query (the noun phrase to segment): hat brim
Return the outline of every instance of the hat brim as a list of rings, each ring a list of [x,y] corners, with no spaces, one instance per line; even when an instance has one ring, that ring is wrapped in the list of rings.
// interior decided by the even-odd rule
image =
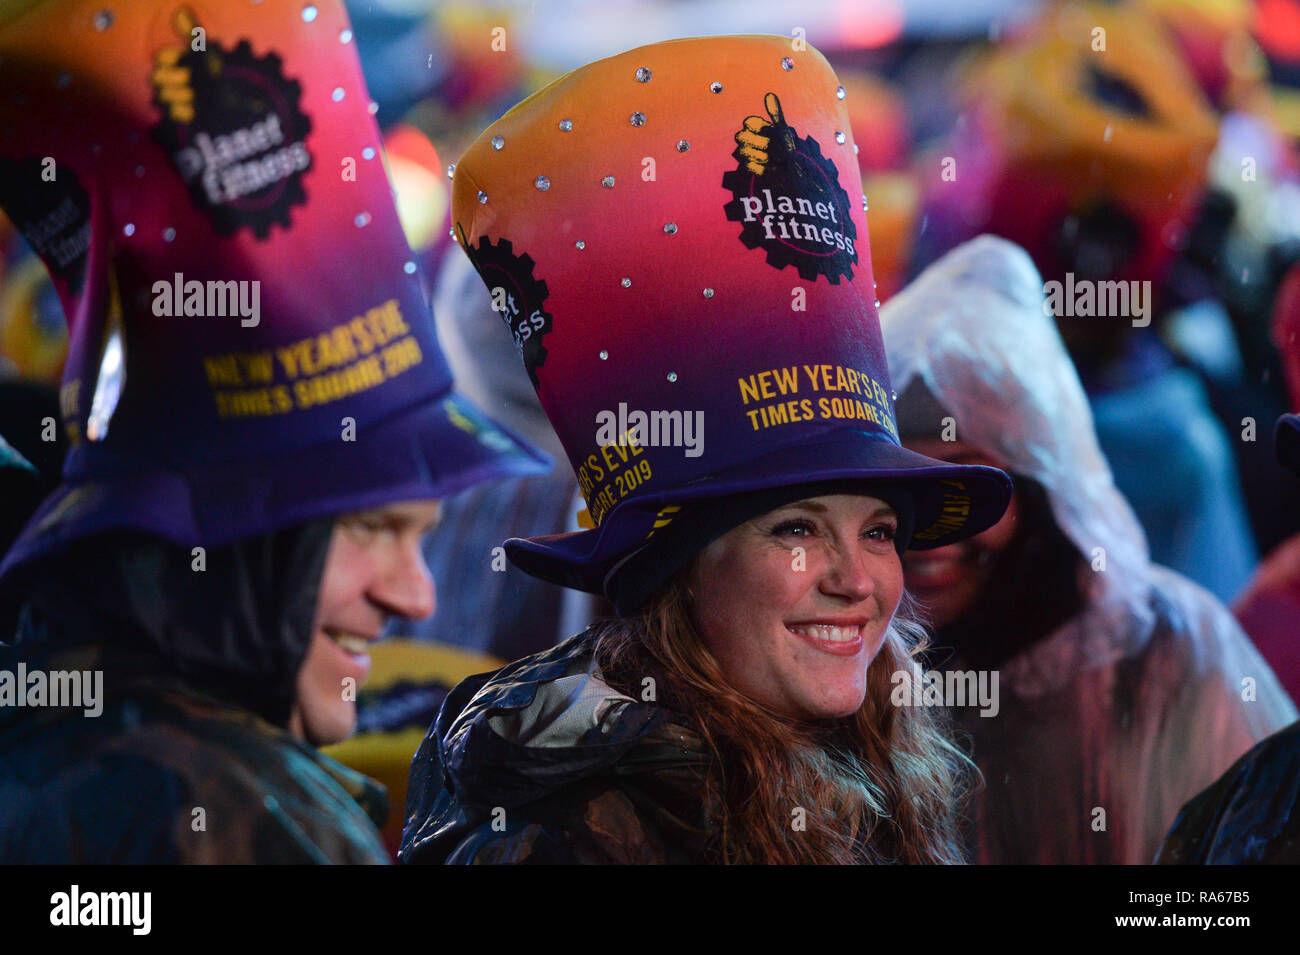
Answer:
[[[53,553],[71,541],[104,531],[130,529],[153,533],[184,546],[217,546],[321,517],[365,509],[399,501],[444,498],[483,481],[544,473],[554,465],[551,458],[521,437],[492,421],[466,398],[451,391],[378,422],[357,426],[351,439],[288,452],[278,457],[263,456],[190,471],[135,468],[117,478],[68,479],[44,500],[0,564],[0,580],[19,567]],[[75,475],[76,467],[71,460],[65,474]]]
[[[792,445],[673,490],[630,500],[613,510],[597,529],[505,542],[506,554],[516,566],[533,576],[574,589],[601,594],[608,593],[608,582],[621,565],[644,545],[663,506],[704,501],[738,493],[829,481],[877,481],[905,484],[912,492],[915,504],[915,529],[909,549],[930,549],[963,540],[998,523],[1011,499],[1012,481],[1006,473],[993,467],[951,464],[913,452],[870,432],[846,428],[817,440]]]

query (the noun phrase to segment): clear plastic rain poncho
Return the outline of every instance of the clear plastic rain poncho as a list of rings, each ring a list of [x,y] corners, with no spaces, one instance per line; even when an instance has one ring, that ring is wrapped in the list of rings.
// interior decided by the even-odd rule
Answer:
[[[1254,743],[1296,719],[1296,709],[1225,607],[1191,581],[1150,562],[1143,532],[1100,451],[1085,393],[1049,315],[1044,311],[1044,285],[1027,253],[1007,241],[984,235],[947,253],[881,309],[881,320],[891,378],[899,396],[917,379],[955,420],[957,439],[997,459],[1010,472],[1032,478],[1045,487],[1055,521],[1088,563],[1083,611],[1000,667],[997,715],[980,717],[978,707],[954,709],[956,728],[969,736],[985,783],[977,798],[972,859],[984,863],[1150,863],[1182,804],[1212,782]]]

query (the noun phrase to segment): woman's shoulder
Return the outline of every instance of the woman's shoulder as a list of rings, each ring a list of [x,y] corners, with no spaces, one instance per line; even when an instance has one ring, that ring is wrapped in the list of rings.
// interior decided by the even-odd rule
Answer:
[[[527,656],[493,672],[468,678],[451,691],[437,719],[449,748],[474,727],[487,727],[498,737],[521,747],[552,749],[610,744],[644,736],[661,726],[675,725],[682,745],[698,743],[680,715],[659,704],[653,678],[633,685],[616,685],[602,673],[595,659],[596,628],[590,628],[544,651]]]
[[[655,702],[651,693],[635,695],[611,685],[594,663],[593,631],[586,631],[553,648],[466,682],[454,690],[416,758],[401,857],[409,861],[487,862],[560,861],[640,861],[641,851],[674,858],[686,833],[702,828],[702,793],[707,759],[703,742],[679,715]]]

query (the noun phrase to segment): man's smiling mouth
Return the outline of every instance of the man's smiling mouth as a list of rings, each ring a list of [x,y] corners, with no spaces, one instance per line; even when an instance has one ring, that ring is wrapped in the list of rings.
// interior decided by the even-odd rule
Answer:
[[[327,636],[347,652],[356,655],[363,655],[367,653],[372,640],[362,635],[347,631],[327,627],[323,630]]]

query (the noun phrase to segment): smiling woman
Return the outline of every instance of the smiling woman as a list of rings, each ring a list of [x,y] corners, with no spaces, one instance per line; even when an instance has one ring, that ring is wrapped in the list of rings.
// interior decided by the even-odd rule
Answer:
[[[505,543],[507,557],[534,577],[608,597],[619,614],[552,648],[461,684],[450,694],[413,763],[401,857],[408,862],[698,862],[845,863],[962,861],[954,831],[964,763],[925,707],[894,707],[890,699],[897,671],[921,677],[915,655],[923,636],[903,611],[902,551],[950,544],[996,524],[1011,493],[1007,476],[997,469],[942,462],[900,447],[876,314],[869,261],[857,163],[833,148],[822,158],[816,143],[844,143],[847,124],[831,68],[814,49],[791,53],[788,37],[706,37],[656,44],[589,65],[526,100],[482,134],[455,166],[452,218],[489,289],[504,249],[544,284],[553,327],[531,379],[580,480],[591,530]],[[691,408],[710,429],[699,456],[649,444],[635,448],[641,480],[624,486],[604,475],[590,449],[599,410],[621,408]],[[795,244],[762,246],[762,229],[746,232],[741,205],[720,206],[717,185],[724,175],[738,197],[771,190],[799,208],[833,208],[856,250],[831,264]],[[673,189],[647,193],[592,179],[581,166],[594,153],[615,169],[638,163],[648,147],[636,124],[610,123],[600,107],[621,91],[694,148],[678,155]],[[556,148],[556,115],[593,132],[592,154]],[[792,321],[789,264],[805,279],[809,319]],[[582,241],[554,242],[555,201]],[[537,154],[551,157],[545,195],[535,188]]]
[[[899,672],[919,680],[924,631],[910,618],[900,555],[908,546],[915,513],[914,494],[901,482],[852,480],[787,486],[683,505],[652,545],[629,557],[611,580],[609,594],[618,606],[639,608],[620,620],[605,620],[556,648],[463,684],[451,695],[414,765],[401,858],[409,862],[512,862],[950,863],[963,861],[955,830],[970,765],[949,742],[936,710],[892,705],[891,694]]]
[[[798,501],[760,516],[723,535],[703,550],[688,579],[697,610],[696,619],[706,646],[739,690],[781,716],[796,719],[832,719],[850,715],[863,703],[867,668],[881,646],[903,589],[901,565],[893,544],[898,520],[892,507],[877,498],[845,494]]]
[[[889,702],[892,674],[917,672],[914,656],[923,644],[923,631],[906,615],[900,558],[900,511],[910,510],[906,497],[892,490],[893,505],[870,495],[871,486],[843,487],[846,492],[797,500],[758,515],[715,540],[661,590],[641,617],[598,627],[594,657],[611,685],[633,688],[652,673],[662,705],[690,715],[706,750],[715,753],[700,787],[714,833],[710,849],[721,862],[961,862],[953,837],[968,764],[950,745],[930,711],[897,709]]]

